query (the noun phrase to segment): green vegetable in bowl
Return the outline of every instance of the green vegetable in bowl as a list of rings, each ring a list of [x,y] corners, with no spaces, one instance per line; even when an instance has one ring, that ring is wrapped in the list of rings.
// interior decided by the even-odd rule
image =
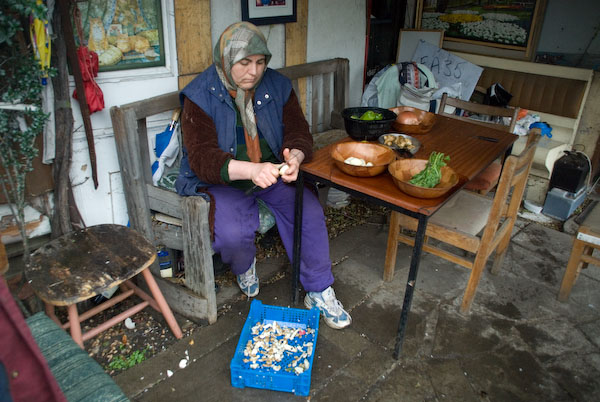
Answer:
[[[382,120],[384,116],[380,113],[375,112],[371,110],[369,110],[365,112],[359,117],[358,115],[352,115],[351,118],[354,119],[367,121]]]
[[[441,167],[446,166],[446,162],[450,160],[450,157],[438,152],[433,151],[430,156],[426,166],[422,171],[414,175],[409,182],[411,184],[427,188],[434,188],[440,181],[442,176],[441,173]]]

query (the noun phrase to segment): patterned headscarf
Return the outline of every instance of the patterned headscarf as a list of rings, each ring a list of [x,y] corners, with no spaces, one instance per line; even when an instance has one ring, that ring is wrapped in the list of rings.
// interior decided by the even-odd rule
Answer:
[[[214,49],[214,61],[218,75],[230,94],[235,97],[235,103],[239,111],[244,129],[249,159],[254,162],[260,162],[261,155],[253,105],[254,88],[245,91],[237,87],[231,75],[231,69],[234,64],[251,55],[265,55],[267,64],[271,58],[271,54],[268,49],[266,39],[256,26],[248,22],[239,22],[231,25],[222,33]],[[260,83],[259,79],[255,87]]]

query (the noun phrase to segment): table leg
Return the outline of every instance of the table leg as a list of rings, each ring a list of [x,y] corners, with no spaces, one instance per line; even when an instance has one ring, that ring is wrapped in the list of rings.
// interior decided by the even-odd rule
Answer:
[[[183,335],[181,330],[176,320],[161,291],[151,273],[149,268],[145,268],[142,272],[144,278],[151,292],[154,299],[158,305],[167,323],[174,335],[176,339],[181,339]]]
[[[70,324],[70,330],[71,336],[74,340],[82,349],[84,348],[81,328],[76,304],[72,304],[68,306],[68,316]]]
[[[296,183],[295,204],[294,223],[293,252],[292,265],[292,303],[297,306],[299,299],[299,281],[301,253],[302,222],[303,206],[304,181],[302,171],[299,171]]]
[[[45,303],[45,312],[47,316],[60,326],[64,325],[63,324],[58,318],[55,313],[55,306],[49,303]]]
[[[394,358],[398,359],[401,354],[403,341],[405,336],[407,319],[410,311],[414,290],[416,283],[417,276],[425,235],[428,217],[424,215],[420,215],[418,219],[418,226],[415,238],[415,242],[413,247],[409,273],[404,298],[396,339]]]

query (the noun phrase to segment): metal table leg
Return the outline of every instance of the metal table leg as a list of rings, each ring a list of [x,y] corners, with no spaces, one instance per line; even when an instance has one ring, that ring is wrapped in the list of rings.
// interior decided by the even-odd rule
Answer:
[[[304,180],[302,171],[299,171],[296,183],[295,203],[294,226],[293,249],[292,272],[292,304],[297,305],[299,298],[299,289],[298,289],[300,269],[301,251],[302,224],[303,206],[303,200]]]
[[[394,355],[395,360],[399,358],[401,354],[404,336],[405,336],[407,319],[411,306],[414,290],[416,283],[417,275],[421,257],[428,217],[424,215],[420,215],[418,219],[418,226],[415,238],[415,243],[413,247],[409,272],[399,324],[396,339]]]

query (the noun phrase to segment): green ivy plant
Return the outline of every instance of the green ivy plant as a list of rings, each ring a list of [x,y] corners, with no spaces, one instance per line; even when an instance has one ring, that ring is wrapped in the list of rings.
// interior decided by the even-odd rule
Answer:
[[[49,115],[43,112],[41,105],[41,94],[43,89],[41,67],[35,58],[29,38],[28,25],[30,16],[42,19],[46,18],[47,10],[43,4],[36,4],[36,0],[0,0],[0,149],[0,162],[3,168],[0,178],[0,184],[5,197],[10,203],[12,212],[18,225],[23,243],[25,263],[29,262],[29,248],[25,228],[24,212],[26,203],[25,180],[27,173],[33,170],[32,163],[39,152],[34,143],[37,136],[42,132]],[[49,76],[55,75],[55,70],[50,69]]]

